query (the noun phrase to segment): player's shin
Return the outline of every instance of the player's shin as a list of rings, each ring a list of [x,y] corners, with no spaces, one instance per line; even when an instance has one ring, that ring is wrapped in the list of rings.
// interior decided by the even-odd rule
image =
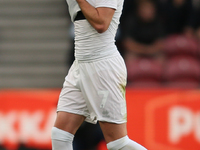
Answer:
[[[55,127],[52,128],[52,133],[51,137],[52,141],[52,150],[73,150],[72,146],[72,142],[74,137],[74,135],[70,133],[63,130],[61,130]]]

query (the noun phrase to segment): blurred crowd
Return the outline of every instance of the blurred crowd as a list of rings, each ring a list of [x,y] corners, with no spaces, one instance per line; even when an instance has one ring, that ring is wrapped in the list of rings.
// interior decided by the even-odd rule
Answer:
[[[126,62],[128,73],[128,85],[134,87],[176,87],[197,88],[200,84],[199,78],[200,78],[200,64],[199,60],[200,56],[200,0],[125,0],[123,13],[121,18],[121,22],[117,36],[117,45]]]
[[[121,19],[119,28],[116,39],[116,43],[120,52],[124,58],[127,66],[128,76],[128,86],[135,87],[148,87],[153,88],[163,87],[194,88],[200,88],[200,0],[125,0],[123,12]],[[94,150],[99,141],[103,140],[103,136],[98,125],[89,125],[85,122],[81,127],[77,133],[74,143],[74,150]],[[22,150],[29,150],[25,146],[21,145],[19,149]],[[90,135],[82,137],[85,133]],[[2,146],[0,150],[5,150]]]

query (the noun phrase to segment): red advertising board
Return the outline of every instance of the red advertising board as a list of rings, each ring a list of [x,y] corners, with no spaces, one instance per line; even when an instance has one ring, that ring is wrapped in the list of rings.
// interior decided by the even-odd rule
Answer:
[[[51,150],[51,142],[50,138],[51,130],[54,120],[55,120],[57,100],[59,95],[60,90],[1,90],[0,93],[0,143],[4,145],[8,150],[14,150],[18,148],[19,143],[24,144],[31,147],[35,147],[39,149],[46,148]]]
[[[128,87],[126,95],[127,99],[128,121],[127,127],[129,137],[148,148],[148,150],[200,150],[200,90],[185,90],[163,89],[145,90],[129,89]],[[21,90],[0,90],[0,143],[7,147],[9,150],[13,150],[17,149],[19,142],[31,147],[51,149],[51,139],[50,141],[51,128],[55,119],[56,111],[56,107],[60,89],[26,89]],[[99,150],[105,150],[105,143],[100,146]]]
[[[127,92],[128,119],[128,126],[129,136],[133,139],[142,144],[148,148],[148,150],[200,150],[200,91],[198,90],[149,90],[134,90],[128,89]]]

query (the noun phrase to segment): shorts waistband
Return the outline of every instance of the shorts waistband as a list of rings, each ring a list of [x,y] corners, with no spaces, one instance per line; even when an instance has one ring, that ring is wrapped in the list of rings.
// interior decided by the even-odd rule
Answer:
[[[117,57],[117,56],[121,56],[119,52],[117,51],[111,55],[104,56],[99,58],[91,59],[80,60],[76,58],[74,59],[78,62],[90,62],[99,61],[110,58]]]

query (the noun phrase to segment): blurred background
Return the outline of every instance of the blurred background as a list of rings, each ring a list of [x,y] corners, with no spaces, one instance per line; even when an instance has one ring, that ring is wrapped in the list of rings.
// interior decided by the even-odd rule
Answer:
[[[200,150],[200,144],[200,44],[200,0],[125,0],[123,12],[116,38],[116,44],[126,63],[128,74],[127,94],[128,118],[128,129],[130,137],[145,146],[150,150]],[[54,121],[57,101],[63,83],[68,70],[74,59],[73,28],[68,11],[68,7],[65,0],[0,0],[0,150],[51,150],[50,131]],[[74,150],[106,150],[104,139],[98,124],[93,125],[84,122],[75,137],[74,144]]]

